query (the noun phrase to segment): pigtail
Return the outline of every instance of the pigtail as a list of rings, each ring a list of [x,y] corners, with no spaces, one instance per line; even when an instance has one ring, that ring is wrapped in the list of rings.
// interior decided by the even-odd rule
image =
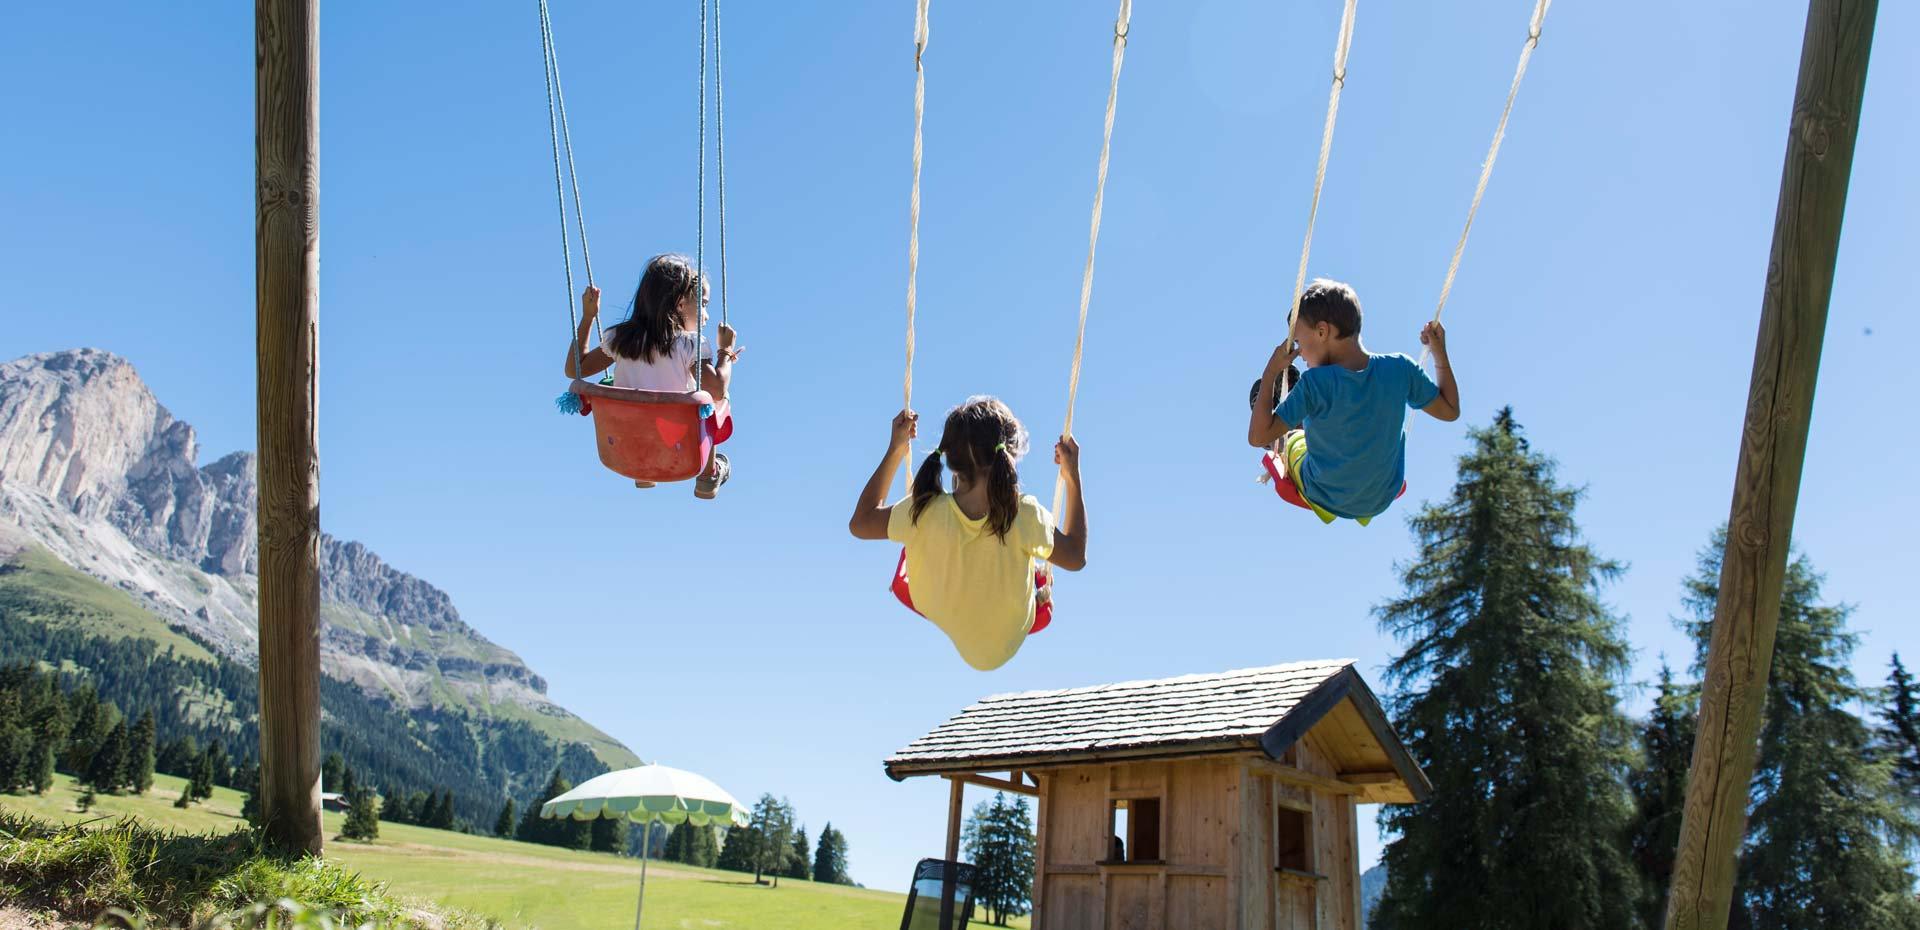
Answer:
[[[910,515],[912,522],[916,524],[924,509],[944,491],[942,460],[942,451],[937,449],[927,455],[915,473],[911,489],[911,502]]]
[[[1019,487],[1013,452],[1002,442],[991,455],[992,462],[988,470],[989,528],[1004,542],[1015,521],[1020,503]]]

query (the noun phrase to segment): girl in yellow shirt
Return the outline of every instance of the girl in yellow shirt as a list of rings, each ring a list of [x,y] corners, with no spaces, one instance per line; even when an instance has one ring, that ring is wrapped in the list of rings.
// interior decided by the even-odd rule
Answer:
[[[1015,654],[1034,624],[1036,596],[1032,559],[1043,559],[1064,570],[1077,571],[1085,566],[1087,536],[1076,440],[1063,436],[1054,449],[1066,491],[1060,526],[1035,497],[1021,493],[1016,466],[1028,445],[1027,432],[1004,402],[980,395],[949,411],[939,447],[926,457],[915,474],[911,496],[888,507],[885,496],[917,433],[917,414],[904,410],[894,418],[888,450],[861,493],[848,527],[855,538],[894,541],[904,545],[906,574],[911,584],[911,605],[946,633],[964,660],[981,671],[998,668]],[[944,488],[943,465],[954,472],[952,492]]]

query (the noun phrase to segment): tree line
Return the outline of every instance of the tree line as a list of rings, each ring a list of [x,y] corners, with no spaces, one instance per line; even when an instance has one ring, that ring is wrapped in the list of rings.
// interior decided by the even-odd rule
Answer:
[[[1700,687],[1662,665],[1650,713],[1636,721],[1621,706],[1632,651],[1602,591],[1626,570],[1587,545],[1574,514],[1583,490],[1560,483],[1552,460],[1532,449],[1509,409],[1472,432],[1451,494],[1410,517],[1420,554],[1400,569],[1403,593],[1376,609],[1381,627],[1408,646],[1387,668],[1392,722],[1434,784],[1428,801],[1382,809],[1387,886],[1368,923],[1375,930],[1446,927],[1620,930],[1661,927],[1679,831]],[[1738,930],[1820,930],[1843,927],[1910,930],[1920,927],[1911,854],[1920,829],[1920,698],[1896,655],[1886,688],[1862,687],[1848,668],[1858,636],[1846,629],[1853,607],[1828,600],[1811,560],[1796,551],[1787,570],[1730,925]],[[1688,674],[1703,675],[1725,544],[1725,530],[1710,535],[1680,593],[1678,624],[1694,641]]]

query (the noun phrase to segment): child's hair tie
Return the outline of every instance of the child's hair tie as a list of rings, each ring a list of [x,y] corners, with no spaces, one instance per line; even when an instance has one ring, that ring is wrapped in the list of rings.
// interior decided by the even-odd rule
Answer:
[[[944,453],[944,449],[936,449],[930,454],[937,458],[942,457]]]
[[[1002,442],[995,446],[995,452],[1006,452],[1006,444]]]

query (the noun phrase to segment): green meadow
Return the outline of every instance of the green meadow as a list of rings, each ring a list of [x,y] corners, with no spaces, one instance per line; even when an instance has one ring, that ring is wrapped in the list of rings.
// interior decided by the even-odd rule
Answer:
[[[496,918],[507,928],[619,928],[632,926],[640,873],[638,860],[382,822],[379,839],[369,844],[336,839],[343,815],[326,813],[327,858],[370,879],[386,883],[391,896]],[[649,866],[644,929],[662,930],[896,930],[906,901],[902,894],[782,879],[778,888],[753,883],[751,875],[656,862]],[[182,779],[156,774],[153,790],[140,797],[99,795],[87,814],[75,810],[82,790],[64,774],[45,796],[0,794],[0,806],[49,820],[71,822],[131,815],[168,829],[186,832],[228,831],[240,826],[241,794],[217,787],[212,798],[184,810],[171,806],[185,784]],[[1024,918],[1011,926],[1026,928]]]

